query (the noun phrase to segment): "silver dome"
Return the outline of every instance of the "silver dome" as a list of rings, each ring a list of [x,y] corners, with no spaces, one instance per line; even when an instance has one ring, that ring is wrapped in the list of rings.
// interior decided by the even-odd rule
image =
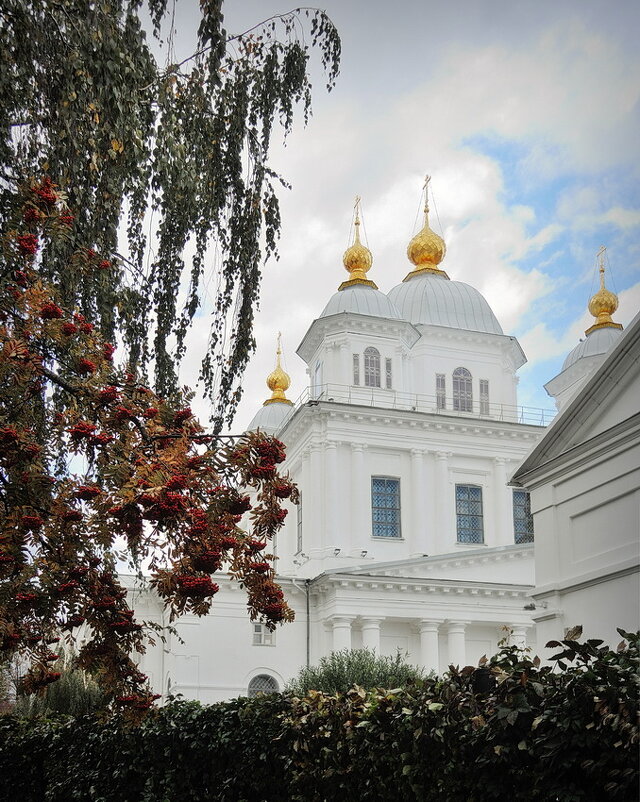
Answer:
[[[262,406],[254,416],[251,422],[247,427],[247,431],[254,431],[259,429],[266,434],[273,434],[280,429],[284,422],[292,412],[294,407],[290,404],[278,401]]]
[[[622,330],[608,326],[596,329],[588,334],[578,345],[571,350],[565,359],[561,370],[565,370],[582,358],[606,354],[618,340],[622,333]]]
[[[429,324],[467,330],[497,334],[503,334],[502,329],[485,298],[474,288],[462,282],[451,281],[443,276],[428,274],[423,274],[412,278],[391,289],[387,296],[397,308],[402,318],[414,324]]]
[[[381,292],[365,285],[355,285],[335,293],[330,299],[320,316],[320,318],[346,312],[393,319],[400,319],[400,314],[388,297]]]

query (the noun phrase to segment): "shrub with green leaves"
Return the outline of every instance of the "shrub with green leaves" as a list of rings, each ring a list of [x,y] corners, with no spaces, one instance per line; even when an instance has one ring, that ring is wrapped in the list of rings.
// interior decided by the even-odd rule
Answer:
[[[394,689],[353,687],[345,693],[310,692],[305,696],[270,695],[207,706],[181,701],[152,712],[137,726],[117,716],[100,720],[93,716],[27,720],[0,714],[0,799],[13,799],[20,788],[20,802],[161,802],[282,802],[322,802],[338,798],[343,802],[505,802],[635,802],[638,798],[638,739],[639,634],[621,633],[626,640],[615,652],[596,640],[552,642],[555,664],[546,666],[514,647],[507,646],[478,669],[470,666]]]
[[[419,667],[409,664],[404,656],[399,652],[393,657],[377,655],[373,650],[365,648],[350,650],[346,649],[332,652],[329,656],[321,658],[317,666],[303,668],[295,678],[288,684],[286,690],[300,697],[312,690],[330,694],[345,693],[355,685],[368,689],[377,687],[384,688],[394,688],[414,683],[424,677],[424,671]]]
[[[17,692],[14,712],[18,715],[26,717],[49,716],[53,714],[64,714],[74,716],[80,716],[97,711],[104,707],[109,699],[94,679],[87,673],[74,665],[75,656],[60,649],[60,656],[52,668],[61,673],[60,679],[46,687],[42,694],[28,694]]]

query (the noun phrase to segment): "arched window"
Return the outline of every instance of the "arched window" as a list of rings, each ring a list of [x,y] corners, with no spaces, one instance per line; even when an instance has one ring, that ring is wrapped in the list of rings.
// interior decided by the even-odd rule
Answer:
[[[252,678],[248,687],[248,697],[254,697],[260,693],[264,694],[275,693],[279,693],[279,687],[277,681],[271,675],[261,674]]]
[[[367,347],[364,352],[364,385],[368,387],[381,387],[381,372],[380,353],[375,347]]]
[[[472,378],[471,374],[466,368],[460,367],[454,370],[453,375],[453,409],[457,411],[469,412],[473,412]]]

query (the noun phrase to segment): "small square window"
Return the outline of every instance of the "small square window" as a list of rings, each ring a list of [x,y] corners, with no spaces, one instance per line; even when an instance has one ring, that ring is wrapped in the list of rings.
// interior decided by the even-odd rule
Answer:
[[[253,645],[260,646],[271,646],[275,645],[275,633],[269,630],[264,624],[258,623],[253,623]]]

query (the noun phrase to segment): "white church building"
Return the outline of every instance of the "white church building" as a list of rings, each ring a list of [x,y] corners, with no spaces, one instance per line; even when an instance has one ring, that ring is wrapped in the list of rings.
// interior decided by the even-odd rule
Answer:
[[[290,380],[278,361],[267,381],[271,394],[248,427],[276,435],[287,447],[284,466],[301,490],[300,504],[292,507],[275,544],[278,577],[297,619],[273,632],[247,618],[244,590],[224,577],[215,577],[221,588],[206,619],[184,616],[176,624],[180,636],[150,649],[140,664],[158,692],[184,695],[208,703],[261,690],[278,690],[303,667],[336,649],[367,647],[391,656],[399,650],[412,662],[441,673],[449,664],[466,665],[494,652],[509,630],[511,641],[537,649],[546,642],[535,634],[545,596],[535,593],[534,524],[527,483],[511,486],[508,481],[545,434],[552,415],[527,411],[517,405],[517,371],[527,360],[516,338],[504,332],[484,297],[470,285],[452,280],[442,266],[446,244],[429,226],[427,206],[423,228],[408,244],[409,271],[386,296],[368,276],[373,256],[360,241],[357,215],[354,243],[343,255],[348,276],[311,324],[297,351],[308,367],[309,389],[295,406],[285,397]],[[596,370],[622,333],[610,317],[606,319],[595,310],[596,322],[547,388],[561,409]],[[137,617],[164,622],[160,601],[150,591],[130,586]]]

